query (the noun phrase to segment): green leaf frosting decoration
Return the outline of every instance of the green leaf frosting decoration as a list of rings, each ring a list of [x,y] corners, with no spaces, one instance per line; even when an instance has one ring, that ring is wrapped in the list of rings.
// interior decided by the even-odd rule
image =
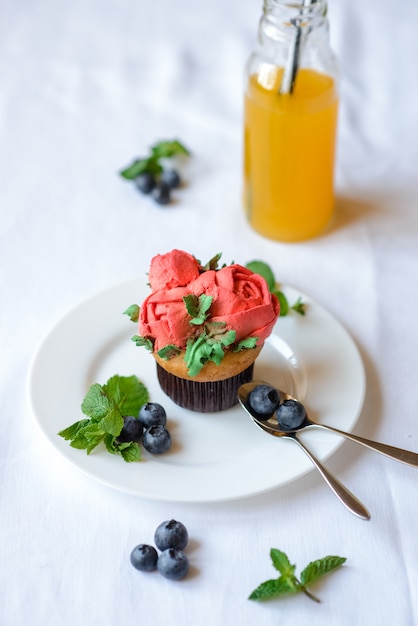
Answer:
[[[188,369],[188,376],[196,376],[207,362],[211,361],[218,365],[220,364],[225,354],[224,349],[234,343],[237,333],[233,330],[228,330],[225,323],[221,322],[210,322],[205,324],[203,332],[195,339],[189,339],[186,348],[185,359]]]
[[[144,347],[148,350],[152,352],[153,348],[153,342],[148,338],[143,337],[139,335],[134,335],[131,339],[136,345],[138,347]]]
[[[209,310],[213,300],[213,297],[205,294],[201,294],[200,296],[196,296],[191,294],[182,298],[185,303],[187,311],[192,318],[190,321],[190,324],[199,325],[203,324],[209,315]]]

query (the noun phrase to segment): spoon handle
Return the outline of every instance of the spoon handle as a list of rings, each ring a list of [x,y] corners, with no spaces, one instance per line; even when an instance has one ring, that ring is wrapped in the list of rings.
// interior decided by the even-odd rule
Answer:
[[[305,453],[314,465],[330,488],[347,509],[355,515],[365,520],[370,520],[370,514],[364,506],[343,484],[339,482],[337,478],[331,474],[302,442],[294,433],[290,435],[285,436],[295,441]]]
[[[333,432],[343,436],[348,439],[380,453],[388,457],[412,466],[418,467],[418,455],[417,453],[374,441],[343,431],[333,427],[317,423],[314,423],[313,425]]]

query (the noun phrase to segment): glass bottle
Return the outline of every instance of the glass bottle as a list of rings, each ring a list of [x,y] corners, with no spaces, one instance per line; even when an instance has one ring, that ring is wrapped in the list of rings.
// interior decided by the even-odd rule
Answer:
[[[332,217],[334,206],[334,168],[338,105],[338,70],[335,56],[330,47],[326,0],[264,0],[263,14],[259,23],[258,44],[247,63],[245,83],[244,130],[244,207],[250,225],[265,237],[280,241],[299,241],[316,236],[324,230]]]

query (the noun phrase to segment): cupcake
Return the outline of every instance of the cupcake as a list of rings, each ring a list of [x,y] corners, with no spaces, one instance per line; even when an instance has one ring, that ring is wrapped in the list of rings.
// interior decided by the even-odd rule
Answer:
[[[245,267],[237,264],[218,266],[220,254],[203,266],[192,254],[177,249],[157,256],[152,259],[148,275],[151,292],[137,310],[138,334],[133,339],[137,345],[143,346],[150,350],[156,362],[158,379],[162,389],[176,404],[193,411],[212,412],[228,409],[237,402],[237,391],[240,385],[252,379],[254,362],[267,338],[271,333],[280,311],[279,303],[275,295],[271,294],[264,278]]]

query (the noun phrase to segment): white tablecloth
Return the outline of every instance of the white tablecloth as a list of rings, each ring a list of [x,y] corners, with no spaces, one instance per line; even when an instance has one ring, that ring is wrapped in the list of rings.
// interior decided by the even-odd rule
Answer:
[[[1,523],[0,622],[6,626],[89,626],[153,624],[197,625],[393,624],[407,626],[418,623],[417,471],[347,442],[326,463],[367,505],[373,517],[366,523],[347,512],[314,471],[290,484],[259,496],[224,503],[192,504],[152,501],[118,492],[84,476],[58,454],[40,432],[27,403],[26,384],[31,359],[44,335],[69,309],[100,290],[129,279],[142,281],[152,255],[180,247],[206,260],[221,250],[225,261],[245,262],[259,257],[271,265],[279,279],[310,295],[344,325],[358,346],[365,364],[367,383],[365,405],[354,431],[365,436],[418,451],[417,419],[418,199],[418,80],[418,4],[413,0],[403,2],[332,0],[329,7],[331,39],[341,65],[341,102],[337,170],[338,205],[333,227],[323,237],[291,246],[263,239],[249,228],[241,208],[242,75],[245,61],[255,42],[262,1],[216,0],[208,3],[132,0],[59,3],[48,0],[3,0],[0,7],[0,285],[1,405],[0,458]],[[187,187],[179,193],[177,205],[159,209],[116,173],[158,139],[179,137],[192,151]],[[275,575],[268,556],[271,547],[286,551],[299,570],[311,560],[333,553],[347,557],[347,564],[314,589],[323,601],[317,605],[304,595],[262,604],[248,601],[248,594],[262,581]],[[156,525],[170,517],[184,521],[190,532],[191,575],[179,584],[133,570],[128,559],[135,544],[151,540]]]

